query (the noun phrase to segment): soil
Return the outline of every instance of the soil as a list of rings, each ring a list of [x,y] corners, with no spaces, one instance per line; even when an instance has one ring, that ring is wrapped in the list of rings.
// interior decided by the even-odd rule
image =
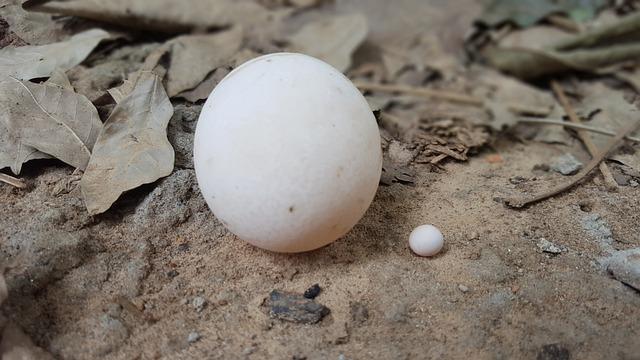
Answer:
[[[313,252],[290,255],[271,253],[250,246],[234,236],[212,215],[198,190],[191,155],[194,126],[201,106],[175,101],[176,112],[169,126],[169,138],[176,151],[176,169],[169,177],[125,194],[108,213],[93,218],[86,213],[74,170],[52,160],[31,161],[21,176],[30,186],[24,191],[0,184],[0,260],[9,266],[6,277],[10,293],[2,309],[41,347],[62,359],[402,359],[443,358],[503,359],[640,359],[640,292],[608,275],[605,264],[610,252],[640,247],[640,187],[624,186],[610,192],[597,172],[568,192],[521,210],[507,208],[500,200],[524,193],[535,194],[569,178],[548,170],[552,159],[570,152],[585,164],[590,157],[576,141],[571,145],[522,142],[503,134],[466,162],[447,162],[438,172],[428,165],[412,164],[413,183],[381,186],[367,214],[343,239]],[[322,289],[314,301],[329,308],[331,312],[315,324],[288,322],[269,316],[268,299],[273,290],[302,294],[316,283]],[[415,256],[408,247],[408,235],[415,226],[428,223],[437,226],[445,236],[445,249],[432,259]],[[544,252],[538,245],[543,237],[561,252]]]
[[[273,254],[251,247],[229,233],[211,213],[199,193],[192,169],[179,169],[156,185],[129,194],[109,214],[90,219],[83,208],[78,188],[58,196],[52,195],[58,184],[72,178],[72,171],[46,162],[29,167],[30,190],[21,191],[1,186],[1,219],[2,253],[16,266],[8,272],[10,294],[6,311],[38,344],[64,359],[201,358],[354,358],[407,359],[418,358],[561,358],[568,353],[573,358],[635,358],[640,353],[638,308],[640,301],[638,292],[607,275],[599,264],[606,251],[602,236],[587,225],[592,220],[611,230],[614,249],[628,249],[640,245],[640,198],[637,188],[622,187],[616,192],[607,192],[597,176],[566,194],[520,211],[507,208],[498,200],[523,191],[538,191],[563,178],[555,173],[533,174],[534,166],[566,151],[566,147],[504,140],[467,163],[451,163],[439,175],[415,165],[415,187],[398,184],[380,187],[375,201],[362,221],[344,238],[320,250],[298,255]],[[323,290],[315,300],[331,309],[330,315],[314,326],[271,320],[263,303],[273,289],[301,293],[316,282]],[[406,240],[413,227],[425,223],[436,224],[446,236],[446,249],[435,258],[419,258],[409,251]],[[541,237],[564,249],[559,255],[543,253],[536,245]],[[514,185],[508,180],[516,175],[526,180]],[[189,343],[189,334],[197,332],[199,340]],[[495,152],[503,161],[495,164]],[[193,301],[203,297],[204,306]]]

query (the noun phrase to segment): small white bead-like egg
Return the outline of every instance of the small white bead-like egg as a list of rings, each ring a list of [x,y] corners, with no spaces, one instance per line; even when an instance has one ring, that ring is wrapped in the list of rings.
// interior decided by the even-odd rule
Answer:
[[[440,252],[444,244],[443,234],[433,225],[421,225],[414,229],[409,236],[409,246],[414,253],[420,256],[433,256]]]

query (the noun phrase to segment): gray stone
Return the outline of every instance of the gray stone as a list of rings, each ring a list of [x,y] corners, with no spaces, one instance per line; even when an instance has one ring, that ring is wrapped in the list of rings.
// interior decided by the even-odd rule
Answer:
[[[612,245],[613,241],[612,232],[605,220],[601,218],[600,214],[595,213],[591,213],[584,216],[581,221],[581,224],[584,230],[593,238],[597,241],[602,249],[609,252],[613,251]]]
[[[318,303],[311,299],[307,299],[303,295],[283,292],[274,289],[270,295],[267,304],[269,308],[269,315],[273,318],[296,323],[313,324],[317,323],[330,313],[330,309],[325,306]]]
[[[470,290],[469,289],[467,286],[461,284],[457,286],[459,287],[458,288],[461,292],[466,293]]]
[[[537,244],[538,248],[544,252],[552,254],[559,254],[562,252],[562,248],[544,238],[540,238]]]
[[[195,297],[192,302],[192,304],[194,308],[197,312],[202,312],[204,308],[205,308],[207,304],[207,300],[205,298],[201,297]]]
[[[640,248],[635,248],[629,250],[619,251],[613,254],[609,259],[607,269],[610,274],[619,281],[640,291]]]
[[[581,162],[570,153],[567,153],[558,157],[557,157],[552,160],[551,169],[563,175],[573,175],[582,169],[583,163]]]
[[[194,331],[189,334],[187,340],[190,343],[192,343],[196,342],[201,339],[201,335],[197,332]]]

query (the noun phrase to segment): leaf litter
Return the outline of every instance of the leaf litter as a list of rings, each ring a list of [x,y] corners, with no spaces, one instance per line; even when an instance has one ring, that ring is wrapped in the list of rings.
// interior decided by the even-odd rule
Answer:
[[[84,98],[98,106],[106,121],[90,153],[77,151],[90,162],[84,173],[78,167],[67,181],[59,181],[52,192],[56,196],[72,192],[78,180],[87,210],[93,215],[105,212],[129,190],[171,174],[175,155],[166,131],[174,104],[203,101],[224,76],[245,60],[274,51],[303,51],[329,61],[354,79],[369,97],[377,98],[374,110],[381,110],[380,123],[385,151],[382,184],[415,184],[418,170],[447,171],[446,161],[463,162],[521,123],[524,115],[555,122],[551,127],[530,126],[536,141],[552,139],[542,132],[551,128],[568,147],[574,132],[565,130],[575,123],[562,124],[565,114],[545,82],[526,83],[522,81],[554,74],[563,77],[571,70],[584,70],[563,59],[559,70],[556,52],[600,55],[611,48],[589,45],[584,32],[574,36],[556,28],[554,17],[565,13],[573,21],[584,21],[596,15],[601,1],[585,1],[580,8],[575,1],[539,2],[533,5],[544,8],[536,14],[526,13],[524,20],[511,13],[492,23],[511,22],[525,26],[545,20],[549,23],[509,34],[497,42],[502,49],[521,51],[516,55],[545,58],[543,62],[527,61],[519,79],[500,74],[479,64],[463,64],[461,49],[471,12],[453,13],[445,8],[459,6],[415,1],[339,1],[329,5],[324,1],[305,0],[241,1],[215,1],[197,0],[178,6],[169,1],[117,1],[101,3],[86,0],[27,1],[25,8],[55,13],[57,20],[42,13],[27,13],[40,18],[48,29],[70,20],[57,15],[70,15],[125,27],[154,31],[143,35],[131,31],[128,38],[113,44],[118,50],[85,60],[98,44],[81,51],[79,43],[69,46],[75,58],[60,65],[53,52],[46,53],[43,70],[33,61],[14,66],[13,71],[23,71],[19,82],[26,87],[67,94],[86,105]],[[626,101],[622,90],[595,86],[579,77],[567,92],[583,124],[616,135],[615,144],[620,145],[624,136],[619,130],[635,119],[633,105]],[[43,140],[15,135],[35,120],[12,124],[12,129],[2,125],[20,117],[13,116],[0,122],[0,166],[21,166],[27,159],[45,155]],[[608,157],[631,174],[637,174],[638,154],[633,143],[626,142]],[[622,79],[637,72],[637,64],[625,62],[613,68],[602,68],[610,59],[589,70],[595,77],[617,76]],[[10,49],[34,49],[18,38],[30,32],[21,33],[11,20],[10,29],[17,30]],[[585,171],[574,181],[533,200],[537,201],[568,189],[589,172]],[[280,33],[276,23],[294,21],[296,33]],[[602,151],[610,149],[611,135],[593,137]],[[81,145],[71,142],[53,156],[69,159],[68,153]],[[48,40],[32,44],[47,46],[53,42],[67,43],[72,40],[56,34]],[[531,197],[514,197],[511,205],[529,205]],[[38,111],[24,95],[21,105],[29,111]],[[131,55],[114,56],[124,46],[132,48]],[[4,149],[12,142],[18,142],[19,151]],[[566,38],[537,46],[536,41]],[[46,84],[27,81],[48,77]],[[596,159],[587,167],[594,168],[600,157],[595,153]],[[615,43],[635,47],[634,41]],[[42,128],[40,137],[52,136]],[[517,4],[495,0],[493,4]],[[500,157],[500,166],[509,160]],[[581,31],[583,23],[571,31]],[[513,47],[526,44],[525,50]],[[158,30],[167,34],[157,36]]]
[[[175,153],[172,146],[167,139],[166,129],[173,112],[173,108],[163,87],[159,75],[146,71],[140,74],[132,91],[121,100],[106,121],[103,129],[96,142],[93,154],[80,184],[86,207],[91,215],[103,213],[125,192],[144,184],[151,183],[162,177],[168,176],[173,170]]]
[[[10,166],[15,174],[19,174],[23,163],[34,158],[44,158],[46,153],[76,168],[84,169],[89,161],[94,143],[102,127],[102,123],[94,106],[83,96],[52,83],[37,84],[12,78],[0,83],[0,107],[2,116],[0,126],[4,127],[6,137],[2,143],[0,167]]]
[[[22,80],[29,80],[37,78],[49,77],[55,69],[68,70],[84,61],[87,57],[101,41],[109,38],[109,33],[100,29],[92,29],[75,35],[66,41],[45,45],[13,47],[7,47],[0,50],[0,74]]]

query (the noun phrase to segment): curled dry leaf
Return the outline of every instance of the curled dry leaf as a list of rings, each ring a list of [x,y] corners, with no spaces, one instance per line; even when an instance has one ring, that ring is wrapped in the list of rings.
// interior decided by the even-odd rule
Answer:
[[[273,13],[251,0],[193,0],[186,2],[171,0],[114,0],[106,1],[84,0],[60,0],[56,1],[30,0],[24,3],[24,8],[33,11],[38,11],[75,16],[122,25],[120,26],[174,33],[202,29],[221,28],[235,24],[258,27],[272,19]]]
[[[173,108],[158,76],[150,72],[145,72],[140,75],[132,92],[119,102],[108,119],[96,143],[93,154],[80,184],[86,207],[91,215],[101,214],[110,208],[123,192],[133,189],[141,185],[153,182],[162,177],[169,175],[173,170],[175,153],[167,138],[166,128],[173,113]]]
[[[599,9],[606,5],[606,0],[493,0],[488,3],[484,12],[478,21],[483,24],[491,26],[496,26],[507,22],[511,22],[522,27],[527,27],[532,25],[552,14],[561,13],[568,14],[574,21],[584,21],[592,19],[596,14]]]
[[[166,89],[169,97],[173,97],[181,92],[195,88],[215,69],[226,64],[229,60],[240,48],[242,44],[243,32],[240,28],[234,28],[220,33],[197,35],[187,35],[178,37],[170,41],[171,62],[166,77]]]
[[[0,83],[0,151],[0,168],[10,166],[14,174],[19,174],[23,163],[31,159],[42,158],[47,154],[57,158],[74,167],[84,169],[88,163],[94,143],[102,127],[97,111],[91,102],[83,96],[53,84],[38,84],[9,78]]]
[[[81,63],[93,50],[102,40],[106,39],[110,36],[106,31],[98,29],[93,29],[78,34],[65,41],[47,45],[14,47],[8,47],[0,50],[0,74],[13,77],[20,80],[28,80],[43,77],[48,77],[57,69],[67,70]]]
[[[354,15],[337,16],[317,21],[306,25],[296,34],[288,38],[292,50],[301,52],[318,58],[330,64],[343,73],[350,67],[352,54],[366,38],[368,31],[367,19],[361,14],[352,14]]]

